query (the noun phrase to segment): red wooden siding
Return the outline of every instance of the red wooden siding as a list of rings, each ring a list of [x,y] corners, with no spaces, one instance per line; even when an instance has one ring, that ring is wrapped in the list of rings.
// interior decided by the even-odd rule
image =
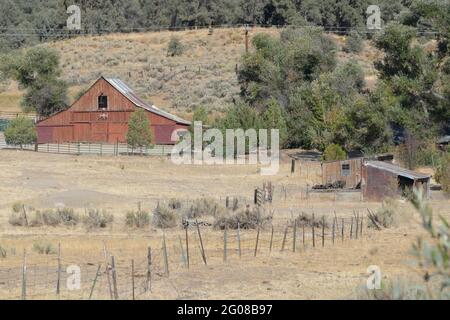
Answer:
[[[38,143],[63,142],[103,142],[107,143],[126,142],[126,135],[128,128],[128,123],[131,113],[140,108],[131,101],[107,81],[103,78],[99,78],[91,88],[68,109],[67,109],[37,123]],[[171,141],[172,132],[177,129],[188,129],[188,125],[181,123],[145,109],[150,122],[155,144],[173,144],[177,141]],[[105,95],[108,97],[108,109],[104,111],[98,109],[98,96]]]

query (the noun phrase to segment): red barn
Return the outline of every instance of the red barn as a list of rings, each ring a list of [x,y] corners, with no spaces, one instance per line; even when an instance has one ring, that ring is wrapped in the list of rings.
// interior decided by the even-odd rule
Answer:
[[[126,142],[126,134],[128,130],[128,123],[131,113],[142,107],[147,113],[153,134],[155,144],[176,144],[177,136],[188,130],[190,122],[173,115],[143,101],[125,84],[121,80],[101,77],[76,101],[68,108],[38,122],[37,126],[38,143],[85,142],[103,142],[107,143]]]

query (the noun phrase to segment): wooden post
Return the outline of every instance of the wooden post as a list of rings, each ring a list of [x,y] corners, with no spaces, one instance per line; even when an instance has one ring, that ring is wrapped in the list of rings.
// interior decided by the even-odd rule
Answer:
[[[350,239],[352,239],[353,235],[353,217],[351,217],[351,221],[350,232]]]
[[[23,257],[22,276],[22,285],[21,298],[22,300],[26,300],[26,290],[27,272],[27,268],[26,253],[26,249],[24,249]]]
[[[260,231],[260,227],[258,224],[257,234],[255,248],[254,255],[256,258],[257,254],[259,239]]]
[[[106,271],[106,273],[108,285],[110,296],[111,301],[113,298],[113,293],[110,276],[108,260],[107,255],[106,246],[104,242],[103,248],[105,261]]]
[[[336,224],[336,220],[334,217],[333,221],[332,230],[332,243],[334,246],[335,240],[335,232]]]
[[[292,251],[295,252],[296,252],[296,242],[297,226],[297,219],[294,220],[293,233],[293,244]]]
[[[358,239],[359,227],[359,212],[358,214],[355,218],[356,226],[355,224],[356,229],[355,230],[355,238]]]
[[[273,251],[272,250],[273,242],[274,228],[272,224],[271,231],[271,235],[269,248],[269,252]]]
[[[224,249],[223,256],[223,261],[226,262],[227,260],[227,229],[225,226],[224,231],[224,236],[223,240],[224,242],[223,251]]]
[[[247,54],[249,49],[248,34],[248,27],[249,26],[245,25],[245,51]]]
[[[207,261],[204,249],[202,238],[199,226],[197,219],[196,218],[196,223],[199,239],[200,244],[201,248],[202,259],[203,259],[205,265],[207,265]]]
[[[313,212],[312,219],[312,233],[313,249],[315,246],[315,223],[314,214]]]
[[[168,256],[166,242],[165,238],[165,234],[163,232],[163,246],[162,251],[163,249],[164,266],[164,272],[166,276],[169,276],[169,267]]]
[[[131,262],[131,274],[132,290],[132,300],[135,300],[135,288],[134,271],[134,259],[132,259]]]
[[[326,217],[322,216],[322,247],[324,247],[325,241],[325,218]]]
[[[184,249],[181,238],[182,237],[178,236],[181,253],[181,256],[184,266],[187,267],[187,263],[186,256],[184,250]]]
[[[150,291],[151,293],[151,273],[152,259],[152,255],[151,248],[149,245],[148,249],[147,260],[147,272],[146,291]]]
[[[237,234],[238,246],[238,250],[239,258],[241,258],[241,247],[240,232],[240,224],[238,221],[237,230]]]
[[[291,162],[291,174],[295,173],[295,159],[292,159]]]
[[[303,248],[305,248],[305,225],[303,222],[302,227],[302,240]]]
[[[28,219],[25,207],[25,205],[22,205],[23,215],[25,222],[25,226],[28,226]]]
[[[284,232],[284,234],[282,244],[281,251],[284,251],[286,240],[288,230],[288,226],[287,224]]]
[[[341,239],[343,243],[344,240],[344,224],[345,226],[344,222],[344,218],[342,218],[341,225]]]
[[[100,270],[102,265],[100,264],[99,264],[94,280],[92,285],[89,297],[89,300],[91,300],[93,294],[97,281],[98,277],[100,273]]]
[[[362,234],[363,228],[363,218],[361,215],[360,229],[360,234],[361,238],[362,236],[363,232]]]
[[[58,298],[60,294],[60,290],[61,272],[61,244],[59,241],[58,246],[58,263],[57,278],[56,293],[58,296]]]
[[[117,284],[117,277],[115,264],[115,260],[114,256],[111,256],[111,262],[112,272],[112,276],[114,292],[114,299],[117,300],[119,299]]]

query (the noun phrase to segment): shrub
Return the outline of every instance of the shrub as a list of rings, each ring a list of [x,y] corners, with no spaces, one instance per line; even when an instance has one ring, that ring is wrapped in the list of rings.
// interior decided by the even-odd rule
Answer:
[[[51,243],[45,243],[37,242],[33,244],[33,250],[40,254],[47,254],[45,255],[56,254],[57,252],[57,251]]]
[[[171,37],[171,38],[168,45],[167,51],[167,55],[170,56],[177,56],[182,55],[184,51],[184,47],[178,37]]]
[[[237,229],[239,224],[240,229],[255,229],[259,226],[263,226],[268,223],[272,221],[272,216],[266,215],[262,212],[260,207],[255,207],[251,210],[248,206],[245,210],[238,211],[235,213],[229,213],[223,214],[216,216],[214,223],[214,228],[222,230],[226,228],[229,229]]]
[[[76,214],[72,208],[62,208],[57,210],[56,212],[59,217],[60,222],[65,225],[68,226],[73,226],[77,225],[80,220],[80,216],[77,213]]]
[[[373,213],[372,213],[368,223],[368,227],[375,228],[375,222],[379,226],[386,228],[390,228],[390,227],[398,225],[400,213],[398,211],[398,207],[394,199],[388,199],[382,202],[382,207],[377,210]]]
[[[134,227],[141,228],[149,225],[150,221],[150,215],[147,211],[143,210],[139,210],[135,211],[129,211],[126,216],[125,222],[128,227]]]
[[[29,226],[34,227],[39,227],[43,225],[44,223],[42,215],[43,214],[39,211],[37,211],[31,218],[29,222]]]
[[[14,213],[18,213],[22,212],[24,204],[20,202],[17,202],[13,204],[12,209]]]
[[[303,212],[302,213],[297,219],[297,224],[301,226],[303,225],[305,226],[312,227],[314,224],[314,227],[321,228],[324,223],[326,229],[327,228],[329,227],[325,219],[315,217],[313,221],[313,216]]]
[[[167,207],[158,204],[153,213],[153,220],[152,222],[156,227],[165,229],[166,228],[171,228],[176,226],[177,224],[177,216],[175,212],[171,209]]]
[[[84,225],[89,229],[106,228],[109,224],[113,222],[114,218],[112,214],[108,214],[105,210],[101,212],[97,209],[89,209],[85,216],[84,216],[82,220]]]
[[[147,147],[151,146],[153,140],[153,136],[150,127],[150,122],[145,111],[143,109],[139,109],[132,113],[129,120],[128,130],[126,134],[127,143],[134,148],[141,147]]]
[[[57,226],[61,224],[61,220],[58,214],[58,213],[51,209],[47,209],[42,212],[42,220],[44,225],[51,226]]]
[[[13,226],[24,226],[26,225],[26,221],[23,215],[21,214],[15,213],[13,212],[10,216],[8,220],[9,224],[10,224]]]
[[[362,50],[363,44],[363,39],[361,35],[356,31],[352,30],[349,34],[345,45],[343,49],[345,52],[358,53]]]
[[[330,144],[332,145],[327,146],[323,154],[323,160],[328,161],[341,160],[345,160],[347,157],[346,152],[339,145],[335,144]]]
[[[182,205],[181,201],[177,199],[173,198],[169,200],[168,205],[169,208],[175,210],[181,209]]]
[[[443,191],[450,194],[450,155],[448,152],[447,154],[441,157],[437,166],[435,176],[435,180],[442,185],[442,187]]]
[[[202,198],[194,201],[194,202],[189,208],[185,214],[186,217],[190,219],[196,218],[207,215],[214,216],[218,213],[219,210],[223,212],[223,208],[220,208],[219,204],[213,199],[207,198]]]

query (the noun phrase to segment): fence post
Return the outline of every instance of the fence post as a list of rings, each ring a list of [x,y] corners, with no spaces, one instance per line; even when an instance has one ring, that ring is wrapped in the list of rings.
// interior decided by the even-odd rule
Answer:
[[[185,234],[186,250],[187,266],[188,270],[190,266],[189,247],[188,232],[188,226],[190,225],[186,225],[185,230]]]
[[[56,293],[58,296],[59,298],[60,293],[60,289],[61,271],[61,244],[59,241],[58,246],[58,265],[57,276],[57,280]]]
[[[352,239],[353,235],[353,217],[351,217],[351,221],[350,232],[350,239]]]
[[[324,247],[325,241],[325,218],[326,217],[322,216],[322,247]]]
[[[238,222],[237,234],[238,246],[238,250],[239,258],[241,258],[241,247],[240,232],[240,223]]]
[[[344,240],[344,224],[345,226],[344,222],[344,218],[342,218],[341,225],[341,239],[343,243]]]
[[[312,219],[312,233],[313,249],[315,246],[315,223],[314,214],[313,212]]]
[[[151,293],[151,275],[152,257],[151,248],[149,245],[148,249],[147,258],[147,272],[146,291],[150,291]]]
[[[89,300],[91,300],[96,284],[99,274],[100,270],[102,265],[100,264],[99,264],[94,280],[92,285],[89,297]]]
[[[24,249],[23,257],[22,276],[22,285],[21,298],[22,300],[26,300],[26,288],[27,272],[26,253],[26,249]]]
[[[271,229],[271,235],[269,249],[269,254],[272,250],[273,242],[274,228],[272,224]]]
[[[305,225],[306,224],[302,223],[302,240],[303,248],[305,248]]]
[[[132,259],[131,262],[131,276],[132,280],[131,278],[132,286],[132,300],[135,300],[135,288],[134,271],[134,259]]]
[[[288,230],[288,225],[286,225],[283,238],[282,244],[281,251],[284,251],[286,239]]]
[[[223,241],[224,239],[224,244],[223,251],[224,249],[223,257],[223,261],[226,262],[227,260],[227,229],[225,225],[224,232],[224,236]]]
[[[163,233],[163,249],[164,267],[164,272],[166,276],[169,276],[169,268],[168,255],[167,248],[166,244],[165,233]]]
[[[355,218],[356,225],[355,228],[356,226],[355,233],[355,238],[358,239],[359,227],[359,212]]]
[[[295,159],[292,159],[291,162],[291,174],[295,173]]]
[[[119,298],[117,286],[117,277],[115,264],[115,260],[114,256],[111,256],[111,260],[112,274],[113,284],[114,292],[114,296],[115,300],[118,300]]]
[[[362,238],[363,232],[362,234],[363,228],[363,216],[361,216],[361,220],[360,231],[360,235]]]
[[[110,276],[108,263],[107,256],[106,246],[104,242],[103,250],[104,250],[105,265],[106,267],[106,273],[108,285],[110,295],[110,299],[113,299],[113,293],[112,289]]]
[[[103,143],[100,143],[100,155],[101,157],[103,153],[103,149],[102,151],[103,147]]]
[[[181,253],[182,258],[184,266],[187,267],[187,263],[186,256],[184,250],[184,249],[181,238],[182,237],[178,236],[179,242]]]
[[[197,220],[196,218],[196,223],[199,239],[201,247],[201,251],[202,257],[203,260],[205,265],[207,265],[207,261],[205,253],[202,239],[200,230],[199,225]]]
[[[333,246],[335,242],[335,231],[336,223],[336,219],[333,219],[332,232],[332,242]]]
[[[294,220],[293,235],[293,246],[292,248],[293,252],[296,252],[296,241],[297,225],[297,219]]]
[[[259,241],[260,229],[260,225],[258,224],[257,234],[255,248],[254,254],[255,258],[257,256],[258,246]]]

